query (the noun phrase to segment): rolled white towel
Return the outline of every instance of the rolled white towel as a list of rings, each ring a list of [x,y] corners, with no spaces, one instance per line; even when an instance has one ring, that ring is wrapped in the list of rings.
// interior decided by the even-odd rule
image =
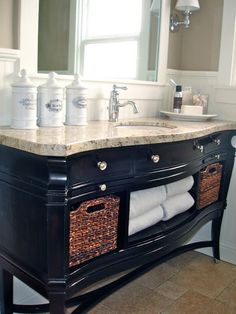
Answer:
[[[162,220],[164,220],[165,221],[170,219],[176,215],[180,213],[184,212],[193,206],[194,202],[194,200],[192,196],[187,192],[184,193],[180,194],[179,194],[169,198],[161,204],[162,208],[163,208],[164,216]]]
[[[189,191],[192,187],[194,183],[193,175],[185,178],[172,183],[166,185],[166,188],[167,198],[171,197],[175,195],[183,193]]]
[[[161,206],[159,206],[157,207],[146,212],[146,213],[134,218],[130,219],[129,222],[128,234],[131,235],[140,231],[157,223],[162,220],[163,216],[163,210]]]
[[[154,208],[159,206],[160,204],[166,200],[166,190],[164,185],[162,186],[156,187],[142,190],[133,192],[131,192],[130,197],[130,211],[129,215],[130,219],[136,217],[137,217]]]

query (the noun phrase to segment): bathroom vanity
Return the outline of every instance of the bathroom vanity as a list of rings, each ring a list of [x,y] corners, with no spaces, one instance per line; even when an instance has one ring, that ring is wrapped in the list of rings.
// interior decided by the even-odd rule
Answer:
[[[139,121],[120,124],[104,122],[92,122],[83,127],[44,128],[30,131],[16,131],[5,128],[0,129],[0,197],[1,201],[0,214],[0,256],[3,314],[49,312],[53,314],[65,314],[68,307],[78,305],[74,313],[82,313],[109,294],[153,267],[174,256],[193,249],[212,246],[215,259],[220,259],[219,244],[220,229],[234,160],[235,151],[231,144],[231,139],[236,133],[236,123],[217,121],[195,123],[152,119],[144,122]],[[190,209],[166,221],[162,221],[130,236],[128,234],[130,193],[175,182],[192,175],[195,183],[189,192],[196,202]],[[13,304],[12,293],[13,274],[21,280],[49,300],[49,304],[34,306]],[[212,239],[190,244],[186,244],[199,229],[212,220]],[[91,285],[123,271],[127,273],[93,290],[85,290]]]

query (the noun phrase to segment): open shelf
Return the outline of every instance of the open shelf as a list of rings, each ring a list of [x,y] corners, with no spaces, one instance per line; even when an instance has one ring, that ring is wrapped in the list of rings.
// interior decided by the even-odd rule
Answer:
[[[176,231],[186,225],[191,223],[194,225],[199,220],[203,218],[212,212],[215,212],[217,216],[217,209],[220,209],[222,206],[222,202],[216,202],[201,210],[199,210],[194,206],[185,212],[177,215],[171,219],[167,221],[161,221],[154,225],[136,233],[128,237],[128,242],[130,245],[139,243],[147,241],[155,238],[159,238],[168,236],[172,232]],[[220,216],[220,211],[219,214]]]

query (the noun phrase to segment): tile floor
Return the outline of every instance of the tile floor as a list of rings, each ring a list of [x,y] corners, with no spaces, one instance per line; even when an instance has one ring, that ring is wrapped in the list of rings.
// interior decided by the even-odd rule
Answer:
[[[128,313],[143,314],[228,314],[236,314],[236,266],[228,263],[222,262],[215,264],[211,258],[198,252],[188,252],[169,261],[155,268],[105,299],[88,313],[91,314],[124,314]],[[32,294],[31,290],[31,294],[25,295],[23,299],[24,302],[37,302],[38,295]],[[16,283],[16,288],[23,293],[21,282]],[[22,301],[19,295],[16,290],[16,297],[17,301]]]

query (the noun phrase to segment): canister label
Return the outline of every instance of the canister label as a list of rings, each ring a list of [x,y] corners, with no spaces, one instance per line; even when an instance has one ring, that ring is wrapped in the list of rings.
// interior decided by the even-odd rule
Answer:
[[[60,112],[62,109],[62,100],[58,99],[52,99],[54,100],[50,100],[49,103],[48,103],[45,105],[48,110],[48,111],[53,112]]]
[[[23,98],[18,102],[27,110],[36,110],[36,100],[34,98],[26,97],[24,98]]]
[[[82,96],[81,96],[74,98],[72,101],[73,105],[77,108],[81,109],[86,107],[87,105],[86,98]]]

